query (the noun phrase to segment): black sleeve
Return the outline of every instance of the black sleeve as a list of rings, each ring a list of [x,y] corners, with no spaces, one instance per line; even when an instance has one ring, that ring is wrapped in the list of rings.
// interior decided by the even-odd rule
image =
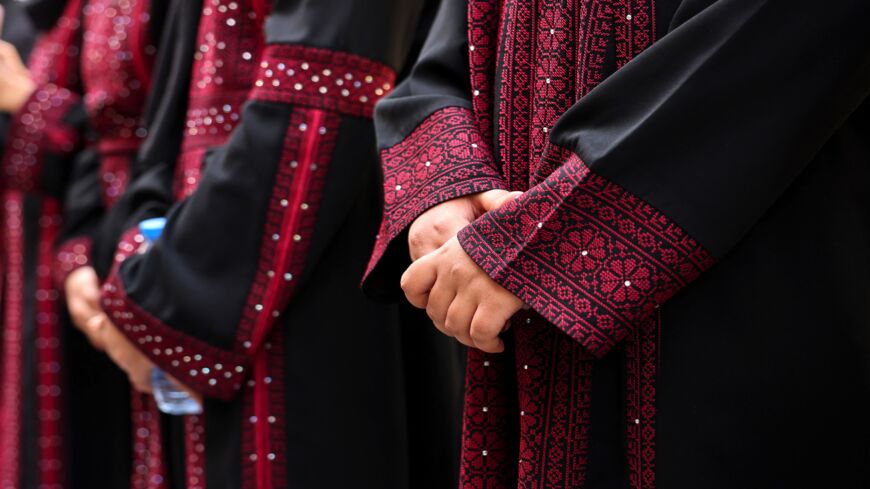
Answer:
[[[496,49],[482,40],[469,45],[468,5],[466,0],[447,0],[442,2],[428,37],[410,74],[377,108],[375,120],[384,175],[384,216],[363,287],[372,296],[389,299],[398,296],[399,276],[409,263],[406,232],[411,223],[429,208],[451,199],[492,189],[505,188],[490,147],[491,135],[479,128],[491,127],[491,115],[484,111],[492,92],[480,84],[492,77],[492,66],[481,66],[477,59],[487,58],[485,51]],[[482,12],[476,17],[480,23],[497,22],[494,12]],[[472,80],[479,82],[472,88]]]
[[[562,116],[550,133],[550,143],[537,184],[516,201],[484,216],[458,235],[465,250],[493,278],[595,354],[602,355],[666,301],[730,251],[777,200],[870,92],[870,31],[864,25],[870,4],[862,0],[838,0],[822,4],[809,0],[720,0],[679,20],[672,31],[585,96]]]
[[[115,250],[124,232],[146,219],[166,215],[173,202],[173,179],[183,137],[192,67],[202,6],[200,0],[191,0],[183,2],[173,2],[166,16],[169,24],[164,27],[160,45],[168,47],[159,51],[156,61],[152,89],[146,109],[145,119],[149,132],[132,167],[130,182],[123,195],[108,212],[98,227],[93,246],[93,265],[100,277],[106,278],[114,260]]]

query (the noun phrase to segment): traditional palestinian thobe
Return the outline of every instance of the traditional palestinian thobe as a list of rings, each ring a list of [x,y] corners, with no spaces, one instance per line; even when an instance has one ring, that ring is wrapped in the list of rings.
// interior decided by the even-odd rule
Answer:
[[[60,200],[68,158],[78,148],[82,130],[81,104],[76,92],[78,80],[74,54],[68,49],[77,35],[76,26],[81,4],[72,0],[64,7],[64,2],[34,2],[24,5],[17,4],[9,10],[25,7],[33,22],[26,25],[37,25],[48,31],[41,36],[28,61],[31,76],[38,88],[9,122],[2,162],[3,239],[2,248],[2,328],[3,334],[0,403],[0,486],[17,488],[62,487],[66,484],[69,442],[63,428],[69,420],[63,404],[60,345],[62,334],[59,316],[58,291],[49,272],[54,258],[52,247],[60,226]]]
[[[67,188],[64,206],[64,228],[58,246],[57,282],[62,284],[73,270],[86,265],[93,266],[92,248],[102,221],[124,191],[138,151],[148,133],[145,118],[153,67],[168,2],[160,1],[86,0],[83,10],[80,68],[84,104],[93,134],[93,142],[87,150],[77,155]],[[115,481],[106,483],[105,464],[84,449],[72,452],[84,460],[72,460],[79,476],[73,478],[73,485],[87,487],[109,484],[116,487],[151,488],[168,487],[173,474],[168,471],[163,441],[164,434],[159,412],[151,396],[133,392],[123,374],[101,353],[95,351],[84,342],[82,336],[73,332],[67,342],[70,410],[78,413],[72,427],[74,439],[91,441],[95,434],[104,446],[110,446],[125,459],[111,465]],[[102,384],[81,382],[83,378],[106,378]],[[108,420],[92,414],[99,409],[112,417]]]
[[[58,198],[43,201],[40,220],[28,224],[14,200],[22,196],[12,193],[6,206],[10,270],[7,278],[12,307],[6,310],[6,337],[11,343],[20,338],[22,346],[8,345],[12,354],[3,359],[8,364],[16,363],[15,355],[36,355],[36,367],[29,367],[25,356],[20,370],[5,369],[4,389],[24,393],[17,397],[11,394],[3,397],[11,420],[17,405],[23,414],[18,417],[35,416],[30,425],[12,423],[3,446],[22,447],[22,452],[38,469],[43,485],[61,484],[76,487],[123,487],[131,483],[130,446],[137,457],[133,481],[136,487],[159,487],[164,477],[158,451],[147,444],[159,443],[160,432],[147,433],[155,419],[145,405],[136,410],[132,429],[147,443],[131,444],[129,386],[124,375],[69,325],[60,327],[59,288],[69,271],[88,263],[88,226],[122,189],[126,165],[144,135],[141,118],[152,50],[149,17],[160,11],[158,2],[153,9],[147,3],[92,0],[85,2],[70,2],[54,33],[47,37],[49,43],[31,63],[39,87],[13,121],[11,151],[5,154],[7,181],[28,193],[39,189],[36,183],[50,176],[64,202],[64,230],[61,230],[61,204]],[[12,487],[30,484],[26,468],[4,463]],[[86,149],[77,152],[75,142],[82,132],[75,124],[85,120],[93,131]],[[35,258],[28,258],[24,244],[37,237],[40,244]],[[27,404],[28,386],[35,385],[38,407]],[[59,235],[64,243],[55,264],[53,245]],[[14,331],[26,331],[32,321],[36,337],[20,336]],[[40,235],[28,234],[27,227],[39,223]],[[35,283],[25,281],[32,266]],[[3,456],[19,457],[11,447]],[[75,159],[74,164],[61,160],[64,155]],[[89,170],[101,178],[88,180]],[[56,284],[52,282],[51,271],[57,272]],[[39,73],[50,73],[53,78],[43,78]],[[31,301],[35,312],[27,313]],[[31,443],[39,452],[27,448]]]
[[[247,23],[269,8],[262,3],[204,4],[199,52],[194,64],[183,157],[179,161],[178,198],[186,197],[170,211],[164,234],[146,254],[131,256],[141,239],[133,230],[119,245],[120,263],[104,287],[104,306],[111,318],[157,365],[205,396],[206,486],[210,488],[268,487],[408,487],[407,441],[400,338],[395,308],[370,303],[357,288],[379,220],[379,169],[370,117],[375,103],[393,87],[396,72],[406,66],[424,11],[424,2],[319,2],[301,5],[278,0],[265,26],[265,48],[245,47]],[[220,85],[234,86],[228,75],[244,77],[247,65],[256,69],[242,101]],[[215,147],[225,138],[226,125],[236,125],[226,145]],[[336,453],[341,453],[342,470],[333,469]]]
[[[516,201],[484,215],[459,233],[459,244],[486,273],[532,308],[512,319],[504,354],[471,353],[467,374],[461,488],[666,487],[866,487],[870,481],[867,410],[870,406],[870,283],[864,278],[870,269],[870,164],[870,109],[864,101],[870,91],[870,3],[846,0],[822,4],[805,0],[575,1],[446,1],[413,75],[379,106],[376,121],[385,171],[385,215],[367,284],[375,292],[395,294],[407,260],[405,230],[424,210],[449,199],[495,188],[525,191]]]

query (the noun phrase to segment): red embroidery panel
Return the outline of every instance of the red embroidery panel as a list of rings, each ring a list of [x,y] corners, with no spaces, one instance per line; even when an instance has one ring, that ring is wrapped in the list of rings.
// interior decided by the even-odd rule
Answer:
[[[36,324],[36,360],[37,382],[36,388],[39,425],[39,480],[43,487],[60,487],[64,485],[66,471],[63,442],[64,422],[61,367],[61,346],[62,326],[58,317],[60,292],[56,287],[51,272],[55,257],[53,246],[60,231],[61,221],[61,204],[58,200],[46,198],[43,202],[39,224],[40,230],[36,274],[37,287],[35,296]]]
[[[239,346],[245,353],[254,357],[254,375],[248,382],[245,394],[245,423],[243,427],[243,488],[260,489],[280,488],[286,484],[286,464],[284,448],[283,348],[280,332],[272,328],[293,296],[304,266],[316,222],[317,211],[327,176],[341,117],[336,114],[313,109],[295,109],[291,115],[264,231],[258,269],[237,336]]]
[[[653,489],[655,485],[655,448],[656,382],[658,367],[661,314],[659,310],[654,317],[640,325],[627,340],[629,344],[626,350],[626,410],[627,442],[626,449],[628,454],[630,486],[635,489]]]
[[[131,391],[131,406],[133,449],[131,484],[131,489],[166,489],[169,485],[163,458],[162,432],[160,425],[160,414],[152,395]]]
[[[584,487],[589,446],[590,396],[594,358],[571,339],[534,314],[526,313],[514,318],[512,322],[516,341],[516,374],[518,381],[518,392],[520,426],[518,488],[567,488]]]
[[[6,187],[28,192],[39,190],[42,166],[49,155],[63,156],[72,153],[75,149],[80,137],[78,130],[65,123],[64,118],[80,101],[79,96],[64,88],[51,84],[47,84],[38,88],[31,96],[20,111],[16,113],[10,127],[10,143],[3,156],[4,183]]]
[[[197,44],[199,48],[195,54],[187,113],[186,130],[181,153],[176,166],[175,185],[176,198],[181,199],[190,195],[195,189],[200,179],[205,154],[208,149],[224,144],[241,119],[242,108],[254,83],[263,44],[262,27],[263,12],[253,9],[249,0],[220,0],[216,2],[209,2],[204,6],[200,21]],[[238,21],[245,11],[249,20]]]
[[[129,339],[159,367],[192,389],[206,396],[224,399],[232,398],[239,388],[246,374],[248,359],[227,351],[221,350],[193,337],[181,333],[160,321],[142,309],[127,296],[118,275],[114,273],[103,287],[103,308],[123,334]]]
[[[184,417],[185,443],[185,457],[186,489],[206,489],[206,481],[205,464],[206,460],[205,445],[205,420],[204,416],[192,415]]]
[[[343,52],[295,45],[270,45],[265,48],[261,59],[260,67],[251,97],[259,100],[279,102],[305,107],[316,108],[348,115],[371,118],[375,103],[391,91],[395,81],[395,72],[387,66],[367,58]]]
[[[494,166],[490,147],[477,128],[477,123],[471,110],[457,107],[448,107],[432,114],[401,143],[381,152],[384,172],[384,216],[367,273],[371,272],[385,252],[389,244],[423,212],[440,203],[459,197],[498,188],[504,186],[498,171]]]
[[[91,253],[92,245],[90,237],[76,237],[68,240],[58,247],[56,253],[56,261],[53,268],[55,283],[59,289],[64,290],[66,280],[71,273],[77,269],[91,264]]]
[[[555,173],[512,203],[486,215],[460,232],[459,239],[466,252],[492,277],[597,356],[603,355],[650,316],[657,305],[662,304],[713,264],[711,255],[669,218],[642,200],[589,170],[577,156],[565,150],[554,148],[548,157],[564,162]]]
[[[4,329],[2,339],[2,379],[0,397],[0,487],[19,487],[20,474],[21,420],[21,388],[22,348],[21,346],[25,283],[24,256],[24,224],[23,195],[19,192],[6,192],[4,198],[4,253],[7,261],[4,265],[4,284],[5,300],[3,306]]]

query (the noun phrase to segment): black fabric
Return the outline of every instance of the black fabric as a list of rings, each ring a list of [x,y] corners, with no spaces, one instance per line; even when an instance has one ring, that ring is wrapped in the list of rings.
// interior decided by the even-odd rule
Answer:
[[[33,25],[39,30],[46,31],[53,27],[56,21],[61,15],[68,0],[13,0],[5,3],[17,3],[21,4],[28,14]]]
[[[551,132],[551,142],[575,150],[593,170],[648,201],[683,227],[719,258],[735,245],[803,170],[870,92],[870,33],[862,20],[870,11],[870,3],[858,1],[842,1],[822,8],[810,0],[720,0],[686,21],[590,93],[563,116]]]
[[[656,3],[656,24],[661,40],[607,79],[561,118],[550,134],[552,142],[576,151],[592,169],[654,205],[683,227],[719,258],[718,264],[661,308],[661,347],[656,386],[656,488],[870,487],[870,424],[864,415],[870,406],[870,286],[865,278],[870,271],[870,139],[870,32],[865,26],[870,3],[852,0],[821,4],[807,0],[687,0]],[[628,488],[622,446],[625,442],[622,356],[619,348],[594,365],[587,486],[597,488]],[[378,110],[379,145],[386,148],[400,142],[433,110],[432,97],[466,107],[466,92],[455,96],[462,80],[429,78],[439,85],[404,107],[398,99],[408,97],[402,86]],[[430,64],[446,67],[439,73],[467,73],[467,54],[442,56]],[[450,34],[464,17],[458,12],[433,43],[444,45],[466,39],[466,32]]]
[[[431,28],[437,35],[428,36],[408,77],[403,80],[390,95],[378,104],[375,117],[378,147],[382,149],[390,147],[400,142],[429,115],[441,108],[453,106],[471,108],[471,93],[468,63],[467,22],[466,1],[443,1],[440,6]]]
[[[417,34],[418,22],[424,11],[426,0],[275,0],[272,12],[265,25],[267,43],[297,44],[346,52],[377,60],[398,71],[404,66]]]
[[[144,219],[166,215],[174,199],[172,191],[175,163],[178,158],[183,137],[191,73],[202,4],[201,0],[171,2],[161,45],[168,47],[159,51],[155,64],[152,90],[145,116],[149,132],[132,167],[130,182],[126,191],[100,222],[94,241],[92,254],[94,267],[100,277],[106,277],[114,260],[115,248],[123,233],[132,228]]]

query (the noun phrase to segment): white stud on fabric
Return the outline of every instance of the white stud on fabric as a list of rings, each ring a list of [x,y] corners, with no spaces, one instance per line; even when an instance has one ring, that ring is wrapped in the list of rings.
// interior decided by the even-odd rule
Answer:
[[[487,408],[486,406],[482,408],[482,410],[484,413],[488,412],[488,406]]]
[[[627,15],[626,16],[626,20],[631,21],[633,18],[634,17],[630,14],[629,14]]]
[[[482,452],[482,456],[486,457],[487,455],[488,457],[488,452],[487,450],[483,450]]]
[[[640,423],[640,419],[635,419],[634,421],[636,425],[639,425]]]
[[[627,287],[631,287],[632,284],[631,281],[627,280],[624,283],[624,285]]]
[[[249,341],[244,341],[243,343],[243,347],[247,349],[249,349],[252,345],[253,344]]]

